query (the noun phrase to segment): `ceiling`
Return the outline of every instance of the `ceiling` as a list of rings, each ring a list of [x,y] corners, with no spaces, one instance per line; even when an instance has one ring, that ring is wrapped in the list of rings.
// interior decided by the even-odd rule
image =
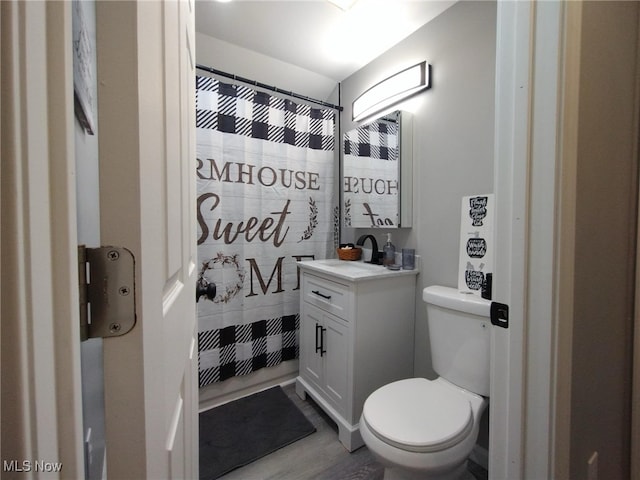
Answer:
[[[344,11],[324,0],[296,0],[282,1],[260,0],[240,0],[224,3],[214,0],[196,0],[196,31],[207,35],[306,69],[336,81],[343,80],[454,4],[456,0],[358,0],[349,11]]]

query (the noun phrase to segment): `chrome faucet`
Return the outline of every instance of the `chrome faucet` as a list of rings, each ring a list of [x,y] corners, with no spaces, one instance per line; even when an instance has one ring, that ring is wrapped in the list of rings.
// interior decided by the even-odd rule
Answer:
[[[371,259],[366,262],[372,264],[381,265],[382,263],[381,261],[383,253],[378,251],[378,245],[376,240],[373,235],[369,234],[370,235],[363,235],[357,240],[356,244],[359,246],[363,246],[366,240],[370,238],[372,245],[372,252]]]

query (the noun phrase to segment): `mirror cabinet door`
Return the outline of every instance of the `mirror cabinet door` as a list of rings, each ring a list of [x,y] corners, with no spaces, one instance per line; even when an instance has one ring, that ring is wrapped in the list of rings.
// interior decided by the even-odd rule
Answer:
[[[341,185],[343,196],[343,204],[342,213],[344,226],[354,228],[394,228],[411,226],[411,193],[412,148],[410,115],[406,112],[396,111],[345,133],[343,139],[343,175]]]

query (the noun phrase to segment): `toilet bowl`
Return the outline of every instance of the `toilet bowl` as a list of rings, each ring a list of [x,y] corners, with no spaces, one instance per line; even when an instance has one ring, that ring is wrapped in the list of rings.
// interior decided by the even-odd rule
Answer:
[[[483,397],[464,390],[440,378],[433,380],[414,378],[394,382],[378,389],[366,399],[360,421],[360,431],[366,446],[385,468],[385,479],[457,479],[470,478],[466,469],[466,461],[477,440],[480,418],[489,402]]]
[[[433,366],[440,377],[434,380],[415,378],[400,380],[381,387],[372,393],[364,403],[359,426],[363,440],[372,453],[385,467],[385,479],[458,479],[473,478],[466,468],[468,458],[476,443],[481,417],[488,404],[490,339],[489,319],[490,301],[451,288],[439,287],[427,287],[423,293],[427,308]]]

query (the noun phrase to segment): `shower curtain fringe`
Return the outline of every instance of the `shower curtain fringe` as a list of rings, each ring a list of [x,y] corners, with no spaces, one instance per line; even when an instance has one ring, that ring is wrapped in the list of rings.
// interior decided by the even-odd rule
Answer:
[[[343,107],[319,100],[277,87],[269,85],[233,74],[225,72],[206,66],[197,63],[196,68],[200,70],[206,71],[215,75],[231,79],[235,81],[240,82],[288,96],[336,110],[340,112],[343,111]]]

